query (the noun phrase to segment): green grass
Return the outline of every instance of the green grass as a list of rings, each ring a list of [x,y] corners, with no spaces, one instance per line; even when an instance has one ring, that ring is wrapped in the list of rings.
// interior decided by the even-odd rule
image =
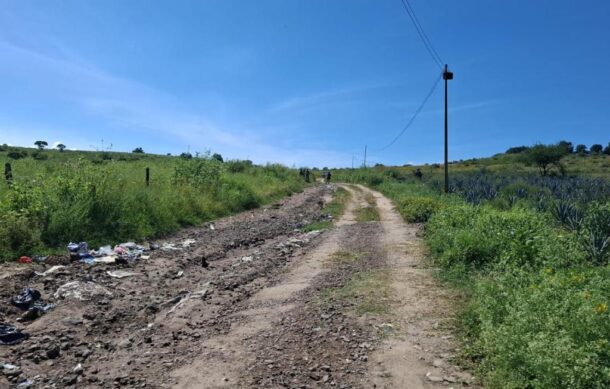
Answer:
[[[341,300],[349,302],[353,305],[355,313],[359,315],[371,314],[374,315],[386,315],[390,313],[390,304],[388,304],[391,291],[391,274],[389,270],[383,269],[356,273],[343,287],[337,288],[328,288],[321,291],[319,298],[322,303],[332,300]],[[339,256],[344,257],[345,253]]]
[[[358,222],[379,221],[380,217],[378,210],[375,206],[365,206],[367,207],[362,207],[355,210],[355,217]]]
[[[339,186],[333,194],[333,199],[323,207],[322,213],[332,216],[332,220],[337,220],[343,213],[348,200],[349,200],[350,194],[348,191]],[[333,225],[331,220],[323,220],[306,225],[301,229],[306,232],[317,230],[328,229]]]
[[[69,241],[87,241],[93,246],[117,243],[122,241],[151,239],[175,231],[181,227],[196,224],[272,202],[294,192],[302,190],[305,184],[295,171],[278,165],[255,166],[248,161],[230,161],[221,163],[207,157],[189,160],[173,157],[119,153],[60,152],[48,150],[43,152],[48,158],[44,160],[37,160],[30,157],[10,162],[13,170],[14,184],[10,188],[4,180],[0,184],[0,213],[4,216],[0,220],[0,258],[6,260],[23,255],[33,255],[61,251]],[[150,187],[145,185],[145,168],[150,168]],[[6,152],[0,152],[0,163],[8,161]]]

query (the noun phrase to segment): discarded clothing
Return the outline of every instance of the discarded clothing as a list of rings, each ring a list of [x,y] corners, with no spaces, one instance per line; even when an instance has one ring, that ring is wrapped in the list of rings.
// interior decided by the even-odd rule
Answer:
[[[4,323],[0,323],[0,345],[11,345],[19,343],[29,337],[29,334],[23,333],[15,327],[9,324]]]
[[[21,256],[17,261],[20,263],[32,263],[32,258],[31,258],[27,256]]]
[[[41,300],[41,293],[33,288],[25,287],[20,294],[11,300],[12,304],[23,310],[27,311],[21,318],[21,320],[28,321],[34,320],[43,315],[48,311],[56,306],[52,304],[48,304]]]
[[[67,246],[68,250],[72,253],[88,253],[89,250],[88,245],[86,242],[82,242],[78,243],[70,242]]]
[[[28,309],[35,302],[39,300],[41,296],[40,292],[32,288],[27,287],[22,290],[22,292],[11,300],[12,304],[23,310]]]

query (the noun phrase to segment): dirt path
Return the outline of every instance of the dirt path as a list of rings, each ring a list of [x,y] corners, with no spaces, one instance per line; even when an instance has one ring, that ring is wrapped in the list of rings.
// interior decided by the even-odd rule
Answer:
[[[419,227],[405,224],[387,198],[366,188],[342,185],[351,195],[344,212],[329,231],[302,232],[303,227],[326,218],[323,209],[337,187],[320,185],[270,206],[185,230],[168,240],[180,249],[152,252],[150,259],[118,266],[132,275],[118,280],[106,272],[117,270],[117,264],[88,265],[59,261],[67,267],[42,277],[34,273],[50,269],[52,264],[32,266],[5,265],[0,280],[0,295],[6,301],[26,285],[40,290],[45,300],[55,303],[57,307],[35,321],[18,324],[31,338],[15,346],[0,346],[0,361],[19,367],[17,372],[10,369],[0,376],[0,387],[11,387],[28,380],[38,387],[114,388],[119,387],[176,388],[370,388],[412,388],[468,384],[472,378],[452,365],[455,349],[449,334],[452,297],[440,288],[425,265],[421,240],[417,235]],[[57,291],[72,283],[95,290],[87,298],[57,297]],[[20,312],[12,307],[0,307],[0,321],[16,324]]]

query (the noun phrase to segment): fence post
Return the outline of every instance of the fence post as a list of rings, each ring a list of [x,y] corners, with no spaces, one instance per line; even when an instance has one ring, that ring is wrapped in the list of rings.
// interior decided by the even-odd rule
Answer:
[[[146,186],[148,187],[150,183],[150,168],[148,167],[146,167]]]
[[[12,184],[13,179],[12,170],[11,164],[7,162],[6,164],[5,162],[5,178],[8,186],[11,186]]]

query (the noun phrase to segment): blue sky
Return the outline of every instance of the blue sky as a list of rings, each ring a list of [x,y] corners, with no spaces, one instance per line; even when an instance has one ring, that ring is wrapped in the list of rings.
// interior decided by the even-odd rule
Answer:
[[[31,145],[36,139],[65,143],[69,148],[90,149],[112,146],[112,150],[129,151],[138,146],[155,153],[213,150],[228,158],[248,158],[260,163],[270,161],[299,166],[350,166],[354,155],[360,164],[365,143],[369,147],[369,161],[390,164],[435,162],[442,160],[442,83],[409,130],[392,147],[379,152],[401,130],[440,73],[423,46],[399,0],[135,1],[46,1],[0,1],[0,143]],[[473,1],[410,0],[438,53],[456,74],[450,85],[450,159],[461,159],[490,155],[512,146],[565,139],[589,145],[610,142],[610,74],[609,25],[610,1]]]

